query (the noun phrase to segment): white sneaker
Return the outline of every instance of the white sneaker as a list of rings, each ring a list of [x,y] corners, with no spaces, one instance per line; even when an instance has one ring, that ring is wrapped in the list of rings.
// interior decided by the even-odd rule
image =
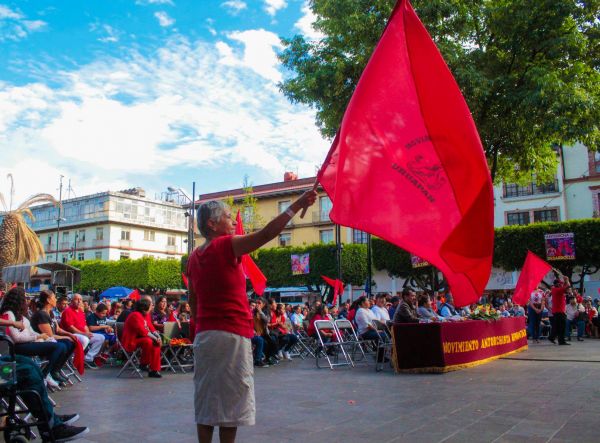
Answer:
[[[277,354],[277,358],[280,360],[284,359],[283,358],[283,354],[282,351],[279,351]]]
[[[48,374],[45,379],[47,385],[53,388],[59,388],[59,384],[52,378],[50,374]]]
[[[284,352],[283,354],[285,359],[288,360],[290,360],[291,362],[292,358],[289,353],[290,352]]]

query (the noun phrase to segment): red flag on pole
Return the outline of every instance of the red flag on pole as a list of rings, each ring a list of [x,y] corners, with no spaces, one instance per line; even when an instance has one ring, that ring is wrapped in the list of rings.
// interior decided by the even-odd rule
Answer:
[[[512,299],[514,304],[523,305],[528,303],[531,294],[537,287],[546,274],[552,270],[552,266],[530,251],[528,251],[525,262],[518,280]]]
[[[384,32],[362,75],[348,106],[336,138],[317,178],[333,202],[330,218],[336,223],[369,232],[395,244],[428,261],[443,272],[450,284],[456,306],[463,306],[475,301],[481,296],[491,273],[493,245],[493,190],[486,160],[478,134],[469,110],[456,83],[438,50],[407,0],[399,0]]]
[[[334,280],[323,275],[321,275],[321,276],[327,284],[328,284],[333,287],[334,292],[333,293],[333,299],[332,304],[335,306],[337,303],[337,298],[339,294],[343,293],[344,289],[344,284],[341,280],[337,279]]]
[[[138,289],[134,289],[128,296],[128,298],[134,300],[134,301],[138,301],[141,299],[141,295]]]
[[[189,285],[187,276],[182,272],[182,279],[184,284],[186,288],[189,288]]]
[[[259,295],[263,295],[266,288],[267,279],[259,268],[250,256],[246,254],[242,256],[242,266],[245,274],[250,280],[255,292]],[[239,209],[236,216],[236,235],[244,235],[244,229]]]

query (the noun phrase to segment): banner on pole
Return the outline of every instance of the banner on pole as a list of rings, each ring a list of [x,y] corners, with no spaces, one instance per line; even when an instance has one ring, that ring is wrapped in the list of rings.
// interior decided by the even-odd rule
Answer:
[[[309,255],[307,252],[306,254],[291,254],[291,261],[292,275],[310,274]]]
[[[416,255],[412,254],[411,255],[411,260],[412,268],[420,268],[430,266],[429,262]]]
[[[575,260],[575,248],[574,233],[558,233],[556,234],[545,234],[545,241],[546,257],[548,261],[569,260]]]

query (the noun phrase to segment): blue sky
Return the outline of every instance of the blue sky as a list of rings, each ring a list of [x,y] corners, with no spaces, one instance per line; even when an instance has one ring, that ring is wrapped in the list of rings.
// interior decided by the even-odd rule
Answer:
[[[314,19],[304,0],[56,0],[49,2],[34,0],[0,0],[0,192],[8,194],[7,172],[15,176],[16,201],[39,191],[56,195],[60,174],[70,179],[75,196],[142,185],[151,196],[173,185],[189,190],[194,179],[200,193],[240,187],[245,174],[254,185],[282,180],[284,170],[297,171],[301,177],[312,176],[327,152],[329,142],[322,139],[314,125],[314,112],[306,107],[290,104],[276,86],[286,75],[275,55],[281,48],[279,38],[302,34],[310,38],[319,38],[310,25]]]

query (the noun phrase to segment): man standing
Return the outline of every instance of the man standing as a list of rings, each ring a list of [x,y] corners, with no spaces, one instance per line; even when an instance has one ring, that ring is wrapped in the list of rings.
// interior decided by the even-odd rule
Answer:
[[[378,294],[376,298],[376,304],[371,309],[376,319],[384,323],[390,322],[390,317],[388,311],[386,307],[386,294]]]
[[[555,339],[558,338],[559,345],[571,345],[565,341],[566,321],[566,293],[570,286],[570,282],[567,276],[563,276],[563,282],[558,278],[554,280],[553,288],[551,289],[552,303],[553,323],[551,333],[548,339],[551,343],[556,343]]]
[[[89,329],[87,325],[85,313],[81,310],[82,304],[82,298],[80,294],[74,294],[69,307],[62,313],[60,325],[65,330],[74,334],[81,344],[84,350],[89,344],[89,349],[85,357],[85,363],[88,368],[93,369],[97,369],[94,359],[100,351],[106,338],[100,334],[92,333]]]

